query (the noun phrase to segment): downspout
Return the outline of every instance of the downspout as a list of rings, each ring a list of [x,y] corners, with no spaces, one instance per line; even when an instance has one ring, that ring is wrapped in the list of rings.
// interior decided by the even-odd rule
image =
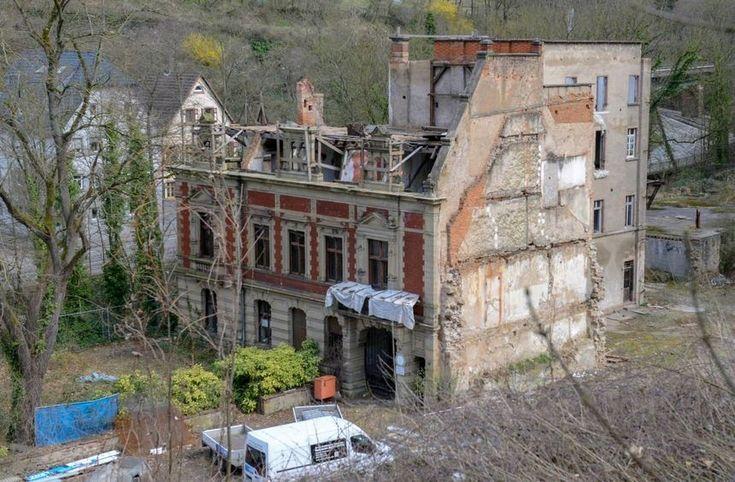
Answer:
[[[642,142],[638,147],[639,151],[636,174],[636,202],[635,206],[637,218],[634,239],[635,245],[634,267],[635,291],[633,295],[633,300],[635,304],[640,304],[640,295],[642,287],[639,278],[638,273],[641,268],[640,264],[640,250],[639,246],[640,240],[640,234],[642,219],[645,219],[645,210],[641,216],[640,204],[641,206],[641,196],[640,192],[641,182],[641,172],[643,159],[642,152]],[[650,93],[642,91],[645,84],[644,75],[644,59],[641,55],[639,77],[640,86],[639,119],[638,128],[641,138],[643,135],[643,125],[644,95],[650,97]],[[648,141],[646,143],[646,164],[648,157]],[[646,134],[648,140],[648,131]]]

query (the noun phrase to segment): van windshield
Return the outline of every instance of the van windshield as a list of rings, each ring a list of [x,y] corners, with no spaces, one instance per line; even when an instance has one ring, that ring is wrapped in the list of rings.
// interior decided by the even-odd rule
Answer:
[[[265,476],[266,470],[266,459],[265,454],[261,451],[254,448],[248,445],[246,449],[245,460],[246,464],[254,468],[257,474],[261,476]]]

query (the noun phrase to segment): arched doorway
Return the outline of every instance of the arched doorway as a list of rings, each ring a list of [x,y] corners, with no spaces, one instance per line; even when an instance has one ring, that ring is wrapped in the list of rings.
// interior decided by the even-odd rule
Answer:
[[[292,327],[291,334],[292,344],[294,348],[299,349],[301,348],[302,344],[306,339],[307,334],[306,315],[304,311],[293,307],[291,310]]]
[[[366,330],[365,357],[364,362],[366,383],[371,392],[375,395],[382,398],[393,398],[395,389],[393,354],[394,352],[393,339],[390,331],[383,329],[372,327]]]

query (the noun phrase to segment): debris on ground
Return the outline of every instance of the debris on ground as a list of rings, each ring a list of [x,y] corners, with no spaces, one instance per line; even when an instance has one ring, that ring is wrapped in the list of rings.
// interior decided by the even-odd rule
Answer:
[[[91,383],[104,382],[113,383],[118,381],[118,377],[113,375],[109,375],[101,372],[92,372],[91,374],[79,377],[77,382],[84,383]]]

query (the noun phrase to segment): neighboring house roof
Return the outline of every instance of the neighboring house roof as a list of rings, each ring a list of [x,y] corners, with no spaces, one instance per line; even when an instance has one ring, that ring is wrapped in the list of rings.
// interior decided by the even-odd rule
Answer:
[[[181,107],[194,88],[197,83],[203,83],[221,107],[224,115],[231,121],[231,117],[214,90],[201,74],[189,72],[190,73],[169,73],[154,77],[149,77],[142,82],[144,108],[150,108],[151,118],[153,126],[156,130],[165,130],[180,113]]]

